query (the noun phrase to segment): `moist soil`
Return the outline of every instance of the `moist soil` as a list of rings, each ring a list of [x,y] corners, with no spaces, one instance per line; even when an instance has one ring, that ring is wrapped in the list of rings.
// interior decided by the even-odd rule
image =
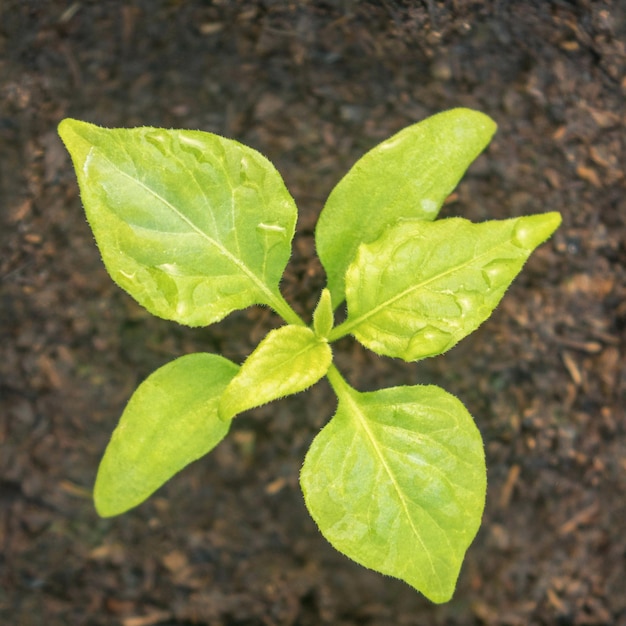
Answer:
[[[606,625],[626,625],[626,332],[626,227],[625,184],[626,4],[622,1],[561,0],[520,2],[466,0],[382,1],[64,1],[6,0],[0,3],[0,623],[15,625],[229,626]],[[300,209],[292,259],[281,287],[285,296],[308,321],[325,281],[314,253],[314,226],[327,194],[359,156],[392,133],[431,114],[457,105],[482,110],[499,122],[499,132],[446,203],[442,213],[480,220],[560,210],[564,225],[532,257],[490,320],[448,354],[412,365],[375,356],[347,338],[334,346],[338,366],[360,391],[402,384],[436,383],[461,398],[474,416],[485,441],[489,486],[483,524],[467,555],[453,600],[435,606],[405,584],[357,566],[327,544],[306,512],[298,483],[299,468],[310,442],[336,409],[333,393],[324,381],[307,392],[240,415],[229,436],[213,453],[188,467],[140,507],[116,519],[99,519],[90,496],[99,459],[133,389],[153,370],[181,354],[197,351],[218,352],[240,363],[277,320],[270,311],[253,307],[205,329],[190,329],[151,317],[109,280],[84,218],[70,161],[55,131],[60,119],[69,116],[111,127],[145,125],[202,129],[238,139],[267,155],[281,172]]]

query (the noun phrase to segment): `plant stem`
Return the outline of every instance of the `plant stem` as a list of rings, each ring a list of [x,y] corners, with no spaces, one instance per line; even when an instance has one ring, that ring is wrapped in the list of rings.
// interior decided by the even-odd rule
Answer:
[[[300,326],[306,326],[305,322],[302,320],[280,293],[276,295],[272,294],[271,300],[267,303],[283,320],[289,324]]]
[[[352,387],[348,384],[334,364],[331,364],[326,374],[327,377],[333,389],[339,398],[341,393],[342,394],[350,393],[352,391]]]
[[[328,336],[328,341],[333,342],[343,337],[350,333],[350,328],[354,325],[354,321],[346,320],[340,324],[332,329]]]

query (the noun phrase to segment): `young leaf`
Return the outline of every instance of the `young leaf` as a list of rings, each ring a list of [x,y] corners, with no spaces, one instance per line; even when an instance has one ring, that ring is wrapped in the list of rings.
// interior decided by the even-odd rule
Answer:
[[[372,242],[380,236],[386,227],[397,222],[401,218],[416,218],[432,220],[436,217],[443,202],[452,191],[468,167],[487,145],[496,129],[496,123],[485,115],[476,111],[460,108],[436,114],[417,124],[405,128],[364,155],[341,180],[331,193],[320,215],[315,234],[318,254],[326,272],[334,306],[338,306],[344,299],[344,275],[360,244]]]
[[[306,456],[300,478],[307,508],[325,537],[336,549],[366,567],[403,580],[436,603],[446,602],[452,596],[464,555],[479,527],[485,502],[486,472],[481,436],[468,412],[458,399],[436,386],[398,387],[360,394],[345,383],[336,384],[330,371],[329,377],[339,395],[339,404],[335,415],[314,440]]]
[[[532,251],[552,234],[562,220],[557,212],[475,224],[459,217],[429,222],[421,220],[406,220],[390,228],[375,242],[362,245],[346,276],[348,315],[346,321],[332,331],[328,339],[333,340],[349,332],[368,348],[380,354],[412,361],[445,352],[478,327],[492,312]]]
[[[271,163],[256,151],[237,142],[204,132],[150,128],[107,129],[67,118],[59,126],[59,133],[73,159],[87,216],[107,269],[113,280],[153,314],[192,326],[207,325],[221,319],[232,311],[258,303],[270,305],[289,321],[300,323],[279,293],[278,284],[289,257],[297,209],[280,176]]]
[[[305,390],[325,375],[332,361],[332,353],[327,341],[316,336],[311,329],[301,326],[288,325],[271,331],[266,336],[243,364],[239,372],[230,383],[222,395],[219,407],[219,414],[222,419],[229,420],[242,411],[259,406],[278,398]]]
[[[330,292],[327,288],[324,288],[321,293],[319,302],[313,314],[313,326],[315,333],[318,337],[327,337],[333,327],[334,319],[331,297]]]
[[[206,454],[218,444],[228,432],[230,424],[219,420],[217,411],[220,394],[239,370],[235,364],[220,356],[202,353],[196,353],[181,357],[159,368],[140,385],[131,398],[109,443],[99,468],[94,491],[96,509],[101,516],[108,517],[120,514],[144,501],[158,488],[188,464]]]

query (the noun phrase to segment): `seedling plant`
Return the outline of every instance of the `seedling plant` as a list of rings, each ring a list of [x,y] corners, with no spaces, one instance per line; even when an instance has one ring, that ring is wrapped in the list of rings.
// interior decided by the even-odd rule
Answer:
[[[338,399],[336,412],[311,443],[299,476],[306,506],[325,538],[338,550],[365,567],[403,580],[436,603],[451,599],[466,550],[478,531],[485,503],[486,471],[482,439],[470,414],[456,397],[435,385],[398,386],[365,393],[352,387],[333,363],[331,344],[348,334],[379,355],[412,362],[446,352],[488,318],[532,251],[552,234],[561,221],[557,212],[473,224],[462,218],[435,219],[446,198],[495,133],[495,123],[483,113],[455,108],[408,127],[366,153],[333,189],[319,217],[315,235],[316,248],[328,279],[308,326],[282,296],[279,285],[290,255],[298,208],[273,165],[258,152],[238,142],[206,132],[152,128],[108,129],[68,118],[60,123],[59,132],[73,160],[85,210],[105,265],[113,280],[153,315],[190,326],[207,326],[251,305],[269,306],[286,322],[265,337],[241,365],[209,353],[186,354],[161,367],[140,384],[129,401],[101,461],[94,489],[95,507],[102,517],[116,516],[138,505],[186,465],[208,453],[227,435],[235,416],[247,410],[304,390],[326,375]],[[336,325],[335,310],[343,304],[346,318]]]

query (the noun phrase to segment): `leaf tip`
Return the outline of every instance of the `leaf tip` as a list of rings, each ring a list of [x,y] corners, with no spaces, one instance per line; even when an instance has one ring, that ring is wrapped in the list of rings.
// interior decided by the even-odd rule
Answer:
[[[559,212],[550,212],[547,213],[529,216],[519,219],[513,235],[513,242],[521,248],[529,250],[532,250],[548,239],[556,230],[562,222],[562,218]]]
[[[107,519],[118,515],[119,513],[115,511],[110,510],[107,505],[102,503],[94,497],[94,505],[96,512],[100,518]]]
[[[238,411],[233,411],[231,407],[228,406],[229,403],[222,400],[219,404],[218,409],[218,418],[223,422],[228,423],[234,418]]]
[[[480,111],[463,107],[459,107],[441,113],[434,116],[440,115],[448,117],[453,124],[456,132],[464,136],[470,133],[483,136],[483,147],[487,145],[497,130],[497,123],[488,115]]]
[[[121,514],[133,507],[131,506],[120,506],[120,501],[110,494],[110,490],[103,487],[102,482],[102,478],[100,474],[101,470],[99,472],[94,489],[93,496],[94,507],[99,517],[104,518],[110,518]]]
[[[72,137],[75,133],[75,126],[76,120],[69,118],[65,118],[58,124],[57,129],[58,134],[62,141],[69,150],[69,144],[71,143]]]
[[[424,593],[422,590],[422,594],[429,600],[435,604],[443,604],[450,601],[454,595],[454,591],[455,587],[453,587],[451,591],[446,590],[439,593]]]
[[[333,314],[332,299],[331,293],[328,288],[324,288],[322,292],[317,306],[313,314],[313,325],[315,334],[321,338],[326,338],[332,329],[334,320]]]
[[[77,135],[80,127],[91,126],[91,124],[72,118],[65,118],[57,125],[57,131],[62,140],[66,143],[72,135]]]
[[[64,118],[64,119],[60,121],[57,127],[58,132],[61,137],[70,129],[72,121],[73,121],[72,118]]]

